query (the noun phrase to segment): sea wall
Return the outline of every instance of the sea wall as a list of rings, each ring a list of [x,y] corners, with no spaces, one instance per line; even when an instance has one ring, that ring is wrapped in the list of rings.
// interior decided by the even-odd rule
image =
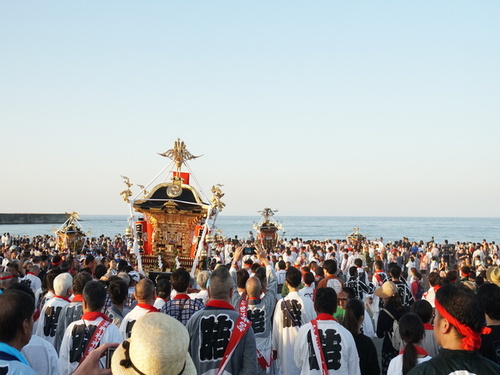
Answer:
[[[51,224],[64,223],[66,219],[66,214],[52,213],[0,213],[0,224]]]

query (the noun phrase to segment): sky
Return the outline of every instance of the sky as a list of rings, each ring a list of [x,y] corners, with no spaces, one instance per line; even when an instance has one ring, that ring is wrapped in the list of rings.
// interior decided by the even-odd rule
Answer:
[[[119,194],[124,188],[121,174],[129,177],[133,184],[148,184],[170,161],[156,154],[170,149],[177,138],[183,139],[191,153],[204,156],[188,163],[206,196],[213,184],[223,184],[225,208],[222,215],[252,215],[266,206],[279,209],[281,216],[363,216],[500,217],[500,68],[500,1],[259,1],[4,1],[0,3],[0,161],[1,171],[0,212],[77,212],[81,214],[128,214],[128,207]]]

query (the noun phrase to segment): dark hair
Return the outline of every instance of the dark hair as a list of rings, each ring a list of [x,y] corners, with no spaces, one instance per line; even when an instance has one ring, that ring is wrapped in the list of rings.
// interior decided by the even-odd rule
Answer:
[[[125,271],[128,266],[128,262],[124,259],[120,259],[118,263],[117,268],[118,273],[122,271]]]
[[[462,285],[457,285],[449,283],[442,286],[436,293],[436,298],[446,311],[463,324],[469,327],[476,332],[480,332],[485,323],[484,309],[482,303],[472,290]]]
[[[87,266],[95,260],[95,257],[92,255],[87,255],[85,259],[84,265]]]
[[[303,276],[304,283],[307,285],[311,285],[314,281],[315,279],[314,275],[310,272],[306,272]]]
[[[87,283],[84,288],[83,293],[83,297],[88,306],[91,311],[100,311],[103,307],[105,303],[107,294],[106,293],[106,288],[98,281],[93,280]]]
[[[391,309],[392,309],[396,311],[398,315],[402,315],[404,312],[404,307],[402,303],[401,298],[399,293],[396,293],[396,294],[388,298],[385,303],[385,307],[390,310]]]
[[[186,270],[185,268],[177,268],[171,275],[171,282],[172,288],[178,292],[184,292],[189,288],[190,280],[190,275]]]
[[[500,287],[495,284],[489,283],[480,286],[477,292],[477,296],[481,302],[486,314],[491,318],[489,319],[500,320]]]
[[[401,273],[402,271],[400,266],[394,263],[391,263],[391,265],[389,269],[390,276],[396,279],[398,279],[401,277]]]
[[[253,263],[250,268],[252,272],[254,272],[259,268],[261,267],[259,263],[257,262],[255,263]]]
[[[356,267],[362,267],[362,259],[358,258],[356,258],[355,260],[354,258],[354,263]]]
[[[423,299],[421,300],[415,301],[412,305],[410,309],[411,312],[419,316],[424,323],[428,323],[431,321],[433,313],[433,307],[427,300]]]
[[[97,279],[99,279],[104,276],[107,272],[107,270],[106,266],[102,264],[98,264],[95,269],[94,273],[94,277]]]
[[[265,289],[267,288],[267,284],[266,269],[263,267],[260,266],[255,270],[254,275],[256,277],[260,280],[262,288]]]
[[[345,313],[343,320],[343,325],[346,329],[350,331],[353,336],[358,335],[359,331],[359,322],[361,318],[365,313],[364,304],[358,299],[354,298],[349,300],[346,306]]]
[[[374,263],[376,269],[381,270],[385,269],[384,268],[384,265],[382,260],[376,260]]]
[[[53,269],[46,273],[46,274],[43,281],[44,287],[45,291],[54,290],[54,281],[57,276],[61,273],[60,270],[56,269]]]
[[[161,298],[165,299],[169,297],[171,292],[171,284],[169,280],[167,279],[159,279],[161,280],[157,280],[156,286],[157,296]]]
[[[241,289],[245,289],[246,283],[249,277],[249,273],[244,269],[241,269],[237,271],[236,275],[237,283],[237,287]]]
[[[417,314],[411,313],[407,313],[402,316],[399,321],[399,331],[402,339],[406,344],[403,354],[403,375],[406,375],[411,369],[417,365],[417,353],[415,345],[421,341],[425,332],[422,320],[420,318]]]
[[[0,306],[3,306],[0,310],[0,342],[8,343],[15,339],[18,334],[22,329],[23,322],[28,319],[31,319],[35,310],[35,303],[34,299],[30,294],[18,289],[6,289],[0,296]]]
[[[358,275],[358,271],[356,266],[351,266],[349,269],[349,274],[351,277],[356,276]]]
[[[356,293],[354,289],[355,288],[347,287],[342,287],[342,291],[346,293],[347,295],[347,299],[350,300],[355,298],[356,297]]]
[[[456,281],[458,277],[457,272],[456,270],[451,270],[447,272],[446,277],[450,282],[454,282]]]
[[[316,269],[315,274],[316,272],[316,276],[320,277],[324,277],[324,272],[323,267],[319,266]]]
[[[286,268],[286,263],[282,260],[281,259],[278,263],[278,269],[283,270]]]
[[[428,277],[428,280],[431,287],[433,287],[440,284],[441,282],[441,278],[438,272],[431,272]]]
[[[128,286],[126,282],[120,278],[115,279],[117,280],[112,280],[109,284],[107,289],[112,303],[116,305],[120,305],[125,301],[128,296]]]
[[[337,304],[337,295],[334,289],[329,287],[325,287],[317,290],[315,299],[314,304],[315,309],[317,313],[324,313],[332,315],[336,312]]]
[[[296,288],[300,285],[302,277],[302,275],[300,271],[294,267],[292,267],[287,270],[286,275],[286,281],[291,287]]]
[[[324,260],[323,267],[325,271],[332,275],[336,273],[337,271],[337,262],[333,259],[329,259],[325,261]]]
[[[76,296],[76,294],[81,295],[83,292],[85,286],[88,282],[92,281],[92,277],[89,273],[85,272],[81,272],[74,276],[72,284],[73,292]]]

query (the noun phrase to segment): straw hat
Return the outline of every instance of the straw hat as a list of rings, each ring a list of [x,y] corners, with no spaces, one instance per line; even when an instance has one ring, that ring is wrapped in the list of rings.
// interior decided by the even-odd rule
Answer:
[[[488,280],[489,281],[499,286],[500,286],[500,268],[496,266],[492,267],[489,267],[486,272],[486,276]]]
[[[397,294],[398,292],[398,288],[395,283],[394,283],[390,281],[386,281],[381,287],[375,290],[374,294],[379,297],[382,298],[389,298]]]
[[[151,312],[138,319],[132,329],[130,338],[122,343],[116,350],[112,357],[111,369],[114,375],[131,374],[160,375],[196,375],[196,369],[188,351],[189,347],[189,335],[187,329],[178,321],[167,314],[156,312]]]

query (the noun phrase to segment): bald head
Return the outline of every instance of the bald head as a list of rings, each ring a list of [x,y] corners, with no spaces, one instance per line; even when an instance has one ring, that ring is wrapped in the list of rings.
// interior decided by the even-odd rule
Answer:
[[[246,285],[246,291],[248,296],[256,298],[260,297],[260,296],[262,292],[262,288],[261,281],[256,277],[251,277],[247,280]]]
[[[140,280],[137,284],[135,288],[135,296],[136,300],[140,303],[153,304],[156,296],[155,293],[155,287],[153,282],[149,279],[145,278],[145,279]]]

